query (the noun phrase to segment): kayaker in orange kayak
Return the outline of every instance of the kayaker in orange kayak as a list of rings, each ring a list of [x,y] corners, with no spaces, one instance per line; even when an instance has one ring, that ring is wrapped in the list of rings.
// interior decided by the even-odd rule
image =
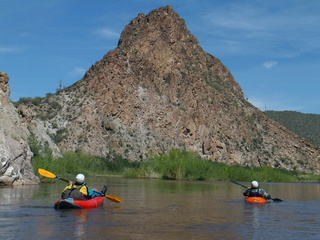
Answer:
[[[266,192],[261,188],[259,188],[259,183],[256,181],[252,181],[251,183],[251,187],[247,189],[243,192],[243,195],[247,197],[261,197],[265,199],[271,199],[271,195]]]

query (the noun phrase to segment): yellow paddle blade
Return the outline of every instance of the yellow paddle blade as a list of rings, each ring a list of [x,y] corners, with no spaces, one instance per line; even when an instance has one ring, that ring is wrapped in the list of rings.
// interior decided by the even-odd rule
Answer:
[[[55,178],[58,177],[54,174],[50,172],[40,168],[38,170],[39,174],[45,177],[50,178]]]
[[[122,200],[122,199],[113,195],[105,195],[105,197],[109,200],[113,201],[114,202],[120,203]]]

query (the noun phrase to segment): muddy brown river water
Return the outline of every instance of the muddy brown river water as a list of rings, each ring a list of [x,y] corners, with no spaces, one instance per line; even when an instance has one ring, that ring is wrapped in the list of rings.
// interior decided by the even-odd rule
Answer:
[[[242,195],[244,188],[229,182],[197,182],[110,178],[93,178],[87,177],[87,185],[101,189],[104,184],[108,185],[108,194],[116,195],[124,200],[119,204],[105,199],[103,206],[95,209],[67,210],[54,210],[53,204],[58,198],[66,183],[58,180],[54,183],[34,186],[7,187],[0,187],[0,239],[163,239],[167,240],[174,239],[287,239],[320,239],[320,183],[261,183],[261,187],[271,194],[273,198],[282,198],[284,202],[272,202],[265,204],[248,204],[244,202]],[[250,183],[241,183],[248,186]]]

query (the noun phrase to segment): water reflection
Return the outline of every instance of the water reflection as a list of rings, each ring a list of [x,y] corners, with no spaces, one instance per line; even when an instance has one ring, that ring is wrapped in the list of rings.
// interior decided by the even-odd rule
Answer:
[[[1,204],[9,204],[18,203],[25,200],[30,199],[33,197],[40,187],[40,185],[22,185],[18,186],[1,186],[0,189],[0,194]]]
[[[86,229],[86,223],[87,223],[89,219],[89,214],[92,210],[93,211],[97,209],[76,209],[74,210],[61,210],[60,209],[59,214],[61,218],[65,218],[67,219],[69,223],[66,230],[63,227],[63,231],[66,231],[74,233],[71,235],[78,237],[85,237],[87,236]],[[62,230],[60,227],[60,231]]]
[[[195,182],[108,178],[90,178],[88,184],[92,186],[101,187],[107,183],[108,187],[108,193],[121,197],[123,201],[120,205],[106,199],[104,204],[101,208],[93,209],[69,210],[53,210],[53,203],[59,197],[65,183],[57,181],[53,184],[42,184],[38,186],[29,186],[0,188],[0,196],[3,200],[0,206],[0,234],[3,239],[269,239],[319,239],[320,222],[319,207],[320,191],[318,184],[261,184],[266,191],[271,193],[272,197],[286,200],[282,202],[273,202],[266,204],[246,204],[242,196],[243,188],[228,182]]]

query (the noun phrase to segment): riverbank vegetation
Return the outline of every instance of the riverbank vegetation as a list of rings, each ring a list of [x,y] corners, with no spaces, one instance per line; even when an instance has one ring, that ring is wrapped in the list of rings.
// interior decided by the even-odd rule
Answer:
[[[262,182],[288,182],[311,181],[320,181],[320,175],[308,174],[297,171],[289,171],[282,169],[275,169],[268,166],[258,167],[245,167],[237,165],[230,166],[222,163],[207,161],[198,158],[195,153],[175,149],[171,149],[168,154],[152,157],[142,162],[138,168],[130,169],[126,169],[124,176],[132,178],[155,178],[179,180],[191,180],[195,181],[199,180],[210,181],[227,181],[231,180],[238,181],[252,181],[253,179]]]
[[[139,163],[134,163],[120,157],[117,157],[111,160],[89,156],[81,152],[66,152],[62,158],[54,159],[50,156],[36,156],[32,161],[33,167],[36,174],[38,168],[42,168],[51,172],[59,176],[73,176],[77,173],[94,176],[118,175],[129,178],[152,178],[176,180],[207,181],[227,181],[231,180],[238,181],[249,181],[256,180],[260,182],[289,182],[312,181],[320,181],[320,175],[308,174],[298,171],[290,171],[282,169],[275,169],[268,166],[256,167],[245,167],[237,165],[232,166],[220,163],[203,160],[197,157],[195,153],[176,149],[171,149],[168,153],[160,156],[152,156]]]
[[[63,157],[54,159],[52,155],[39,155],[35,156],[32,160],[32,164],[35,174],[40,177],[41,181],[46,182],[52,181],[51,179],[45,178],[38,174],[38,168],[41,168],[51,172],[58,176],[69,177],[74,178],[75,174],[79,173],[83,173],[85,175],[97,176],[116,175],[122,175],[126,168],[132,169],[137,168],[139,164],[130,162],[127,160],[120,157],[116,157],[111,161],[102,158],[91,156],[81,152],[66,152]]]

